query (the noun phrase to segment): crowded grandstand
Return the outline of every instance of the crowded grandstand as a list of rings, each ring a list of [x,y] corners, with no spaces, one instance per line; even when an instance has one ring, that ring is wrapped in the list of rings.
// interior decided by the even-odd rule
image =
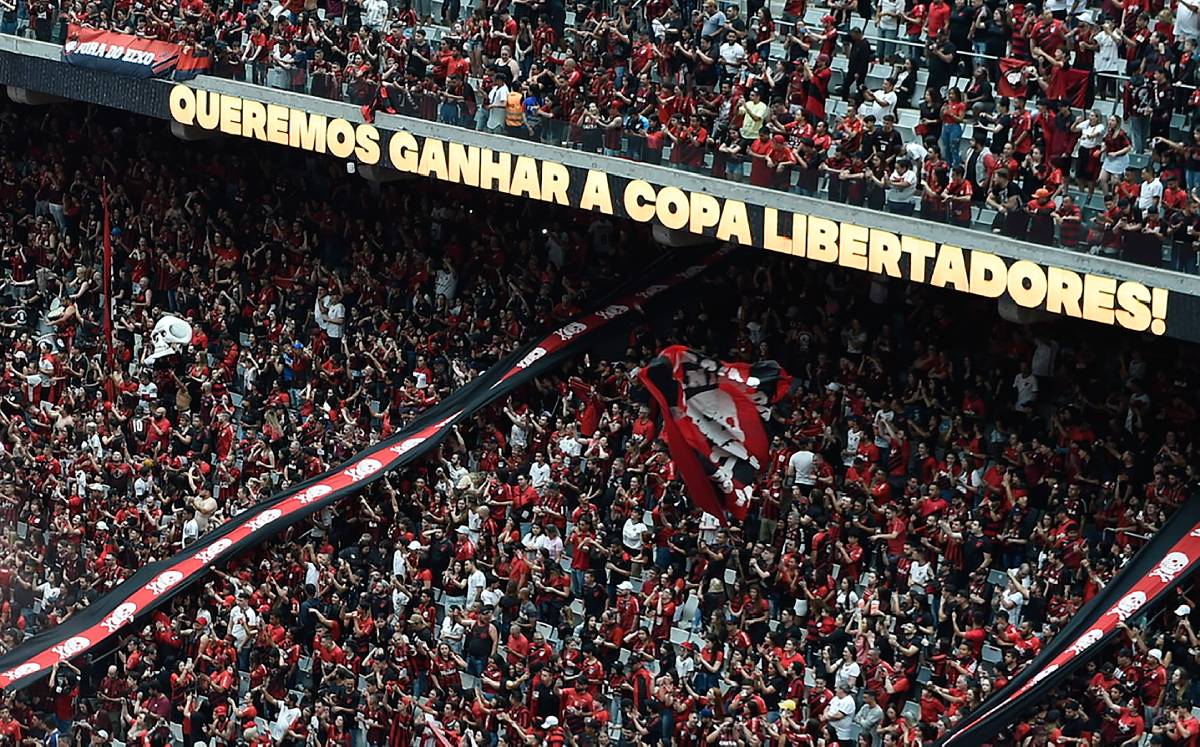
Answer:
[[[102,609],[111,638],[80,656],[76,637],[59,644],[53,667],[28,664],[0,675],[15,684],[0,702],[0,740],[7,744],[400,745],[418,744],[929,745],[980,714],[980,704],[1015,680],[1185,506],[1194,484],[1195,348],[1065,320],[1031,327],[998,318],[993,301],[834,268],[798,270],[794,259],[736,252],[680,274],[688,283],[607,340],[517,385],[458,421],[438,447],[236,554],[166,602],[139,614],[104,606],[138,571],[202,546],[214,558],[213,533],[269,504],[272,493],[320,480],[377,442],[389,443],[478,381],[495,390],[491,371],[550,330],[586,330],[572,321],[626,293],[629,281],[681,258],[654,246],[647,227],[474,191],[401,182],[379,186],[347,175],[339,162],[246,142],[181,143],[142,119],[84,107],[10,108],[0,118],[4,177],[0,490],[5,506],[0,647],[16,653]],[[1188,582],[1141,610],[1130,608],[1099,654],[1006,722],[991,744],[1192,744],[1197,738],[1193,596]],[[767,415],[769,455],[738,511],[706,513],[663,431],[673,427],[643,374],[675,344],[727,361],[775,361],[791,380]],[[175,340],[159,324],[168,315],[189,328]],[[179,581],[160,573],[146,588],[158,594]],[[104,251],[112,252],[111,289],[99,275]],[[102,299],[112,297],[110,351]]]
[[[997,2],[993,0],[680,1],[339,0],[127,2],[0,1],[0,175],[0,747],[80,745],[358,747],[634,746],[931,747],[1200,744],[1200,619],[1191,572],[1200,559],[1195,453],[1200,224],[1200,6],[1193,0]],[[10,64],[20,43],[52,42],[55,82]],[[99,70],[84,98],[125,112],[36,94]],[[491,185],[444,166],[457,145],[463,161],[503,174]]]
[[[1195,274],[1200,194],[1200,133],[1196,46],[1200,36],[1200,8],[1190,0],[1113,3],[910,0],[810,3],[627,2],[495,1],[464,5],[457,0],[252,3],[208,2],[97,4],[15,0],[3,13],[2,30],[71,46],[82,40],[80,29],[116,30],[143,39],[167,39],[200,58],[212,74],[356,104],[368,121],[382,111],[641,161],[860,206],[933,220]]]

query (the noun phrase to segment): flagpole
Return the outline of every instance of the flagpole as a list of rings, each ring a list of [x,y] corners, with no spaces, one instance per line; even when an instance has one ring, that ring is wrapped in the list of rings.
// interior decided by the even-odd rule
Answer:
[[[111,289],[112,267],[112,254],[111,233],[107,183],[106,179],[102,179],[101,194],[102,214],[103,270],[102,284],[103,294],[103,330],[105,338],[107,367],[110,372],[114,369],[114,360],[112,320],[112,300]]]

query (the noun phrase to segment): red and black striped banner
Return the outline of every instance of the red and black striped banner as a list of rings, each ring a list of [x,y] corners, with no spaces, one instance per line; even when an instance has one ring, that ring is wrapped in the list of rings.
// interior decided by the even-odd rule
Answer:
[[[358,491],[388,473],[409,464],[439,443],[454,427],[499,398],[597,344],[606,334],[624,331],[641,318],[647,305],[724,259],[733,249],[727,246],[678,271],[632,286],[633,291],[616,293],[612,301],[552,331],[541,340],[523,346],[416,419],[411,425],[389,439],[366,449],[339,466],[249,508],[213,530],[175,556],[145,566],[100,599],[57,626],[34,636],[0,658],[0,687],[11,690],[24,688],[49,672],[55,664],[91,651],[124,631],[137,620],[162,605],[241,552],[261,544],[301,520]]]

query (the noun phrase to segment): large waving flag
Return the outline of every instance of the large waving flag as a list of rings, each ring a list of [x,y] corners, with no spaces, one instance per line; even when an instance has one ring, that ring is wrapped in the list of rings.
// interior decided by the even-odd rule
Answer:
[[[773,406],[791,391],[795,382],[774,360],[751,364],[719,362],[682,346],[667,347],[638,374],[662,413],[668,449],[694,503],[724,523],[732,516],[735,520],[744,519],[750,507],[755,481],[767,462],[770,442],[765,427]]]

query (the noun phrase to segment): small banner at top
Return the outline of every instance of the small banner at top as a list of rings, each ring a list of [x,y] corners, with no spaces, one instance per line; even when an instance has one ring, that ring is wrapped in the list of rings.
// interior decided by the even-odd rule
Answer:
[[[694,504],[726,524],[729,517],[739,521],[745,518],[752,503],[754,484],[767,462],[770,442],[765,429],[771,407],[792,391],[794,381],[774,360],[755,363],[725,363],[705,357],[683,346],[670,346],[638,373],[662,413],[668,450]]]
[[[142,38],[127,34],[70,24],[63,52],[64,59],[72,65],[110,72],[129,77],[145,78],[159,77],[177,80],[188,80],[208,71],[212,61],[210,55],[174,43]]]

